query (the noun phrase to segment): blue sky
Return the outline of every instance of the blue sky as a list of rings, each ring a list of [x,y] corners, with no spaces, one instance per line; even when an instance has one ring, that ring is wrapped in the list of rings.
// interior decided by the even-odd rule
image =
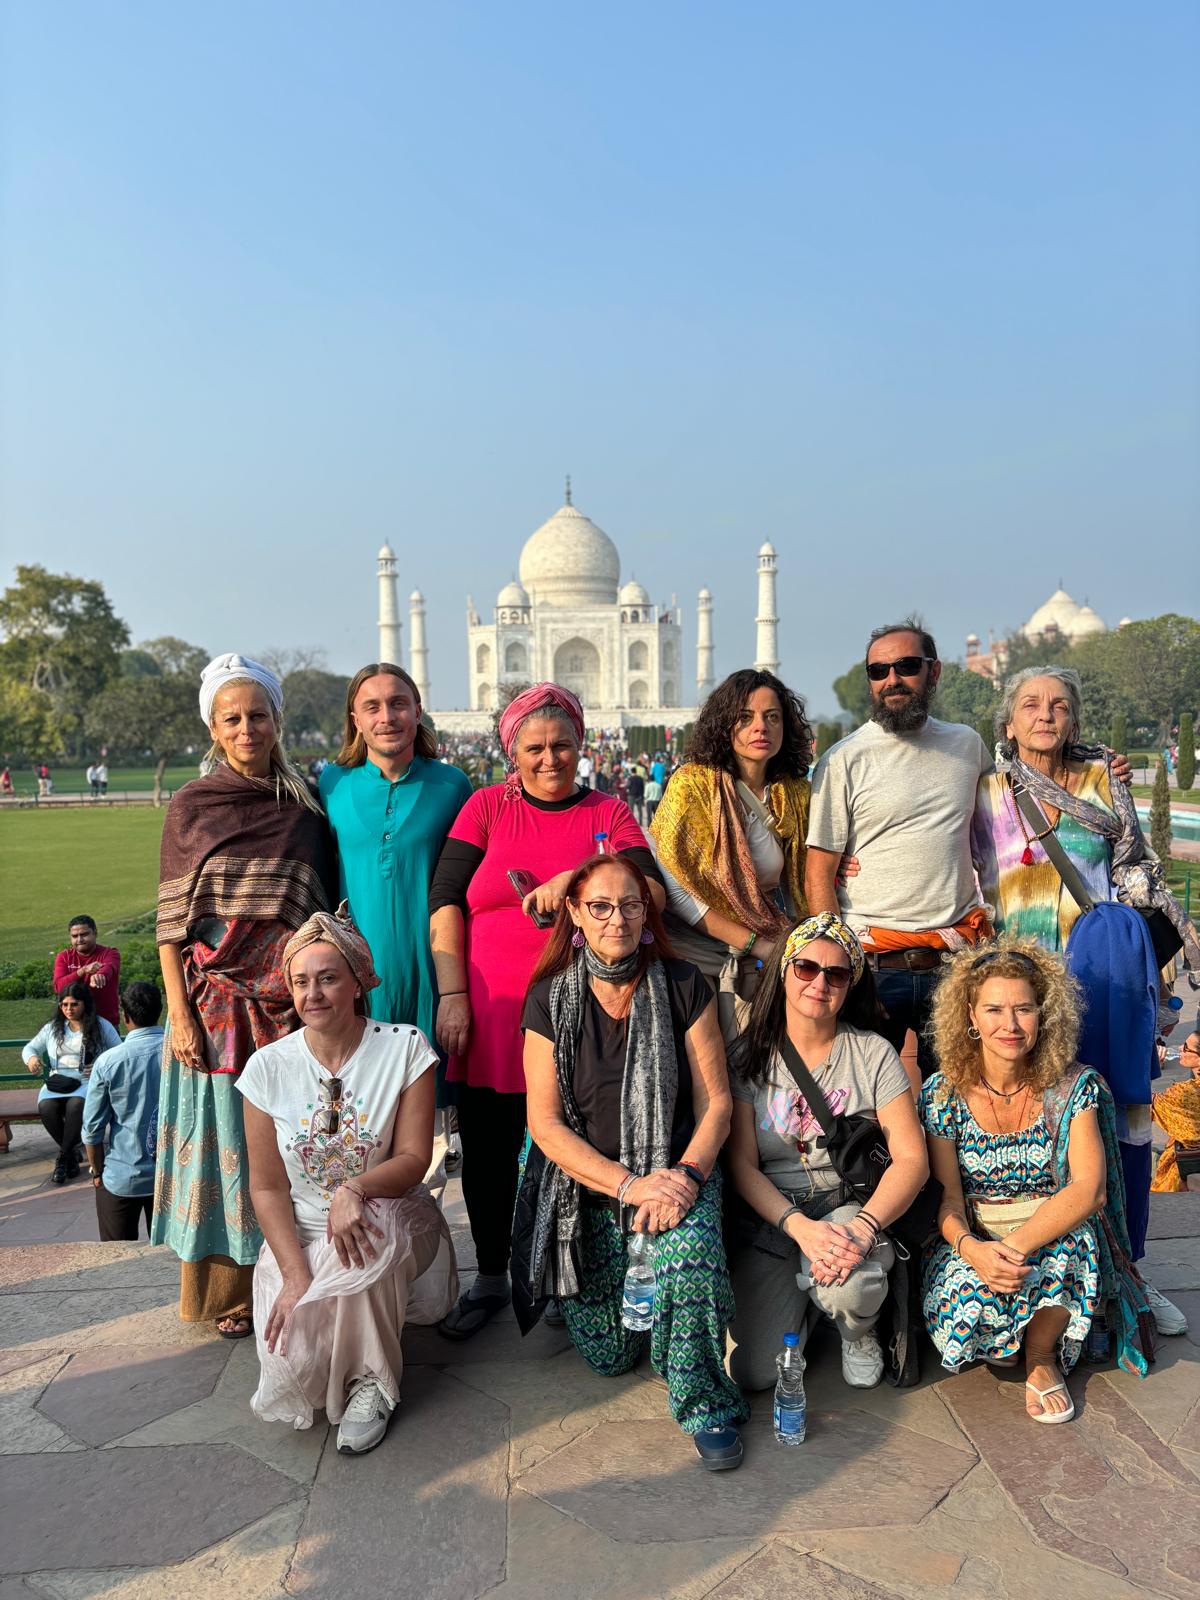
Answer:
[[[756,548],[768,536],[779,548],[782,670],[820,711],[874,622],[919,607],[951,658],[967,633],[1019,624],[1061,579],[1107,619],[1197,608],[1196,537],[1200,527],[1200,96],[1200,9],[1194,4],[701,4],[610,5],[26,3],[7,8],[2,64],[3,577],[22,559],[101,578],[138,639],[171,631],[214,650],[319,644],[346,671],[375,653],[374,553],[386,536],[399,552],[402,592],[420,586],[428,603],[434,705],[465,703],[465,593],[487,614],[526,537],[561,504],[563,476],[656,599],[685,603],[687,659],[694,661],[694,596],[704,583],[714,591],[718,674],[753,658]]]

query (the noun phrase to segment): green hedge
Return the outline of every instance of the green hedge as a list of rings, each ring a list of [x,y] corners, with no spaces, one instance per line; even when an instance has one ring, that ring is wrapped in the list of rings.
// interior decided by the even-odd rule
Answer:
[[[12,961],[0,963],[0,1001],[28,999],[53,999],[53,962],[49,957],[35,959],[22,964]],[[153,940],[130,938],[117,945],[121,952],[121,984],[147,979],[163,987],[157,948]]]

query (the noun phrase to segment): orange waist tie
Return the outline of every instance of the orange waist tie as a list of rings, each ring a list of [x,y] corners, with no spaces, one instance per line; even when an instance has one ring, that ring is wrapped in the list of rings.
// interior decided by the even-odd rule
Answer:
[[[904,931],[872,926],[861,936],[864,946],[876,952],[885,952],[920,947],[959,949],[977,944],[992,937],[993,930],[983,907],[974,907],[953,927],[932,930]]]

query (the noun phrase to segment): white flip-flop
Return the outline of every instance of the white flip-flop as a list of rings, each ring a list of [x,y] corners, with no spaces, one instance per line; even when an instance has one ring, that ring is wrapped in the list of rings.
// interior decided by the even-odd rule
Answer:
[[[1070,1398],[1065,1382],[1061,1382],[1043,1390],[1028,1381],[1025,1386],[1033,1391],[1040,1401],[1053,1394],[1061,1392],[1068,1395],[1069,1405],[1065,1411],[1050,1413],[1044,1410],[1035,1416],[1027,1412],[1032,1421],[1043,1424],[1054,1425],[1068,1422],[1074,1418],[1075,1414],[1074,1402]]]

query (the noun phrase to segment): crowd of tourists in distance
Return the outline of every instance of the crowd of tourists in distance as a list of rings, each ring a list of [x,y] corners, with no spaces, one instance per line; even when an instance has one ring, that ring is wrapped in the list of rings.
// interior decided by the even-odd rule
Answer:
[[[122,991],[126,1038],[116,1035],[118,974],[88,918],[74,919],[56,1015],[25,1052],[32,1071],[51,1068],[41,1105],[67,1181],[85,1145],[104,1237],[136,1237],[139,1214],[181,1260],[180,1317],[258,1341],[257,1416],[307,1428],[322,1409],[347,1454],[378,1445],[399,1400],[404,1322],[435,1323],[447,1340],[475,1339],[510,1301],[523,1333],[547,1316],[597,1372],[628,1372],[647,1350],[673,1417],[709,1470],[740,1465],[750,1394],[773,1384],[782,1338],[833,1323],[846,1384],[913,1383],[930,1341],[944,1369],[1024,1364],[1029,1420],[1058,1425],[1074,1416],[1067,1377],[1083,1355],[1145,1375],[1156,1335],[1185,1332],[1184,1315],[1141,1274],[1152,1174],[1153,1081],[1176,963],[1200,969],[1198,941],[1141,835],[1121,758],[1080,742],[1080,680],[1057,666],[1021,671],[1005,688],[995,759],[975,731],[928,715],[941,668],[931,635],[908,620],[873,631],[864,658],[873,716],[816,762],[802,699],[769,672],[735,671],[703,705],[682,766],[657,778],[652,810],[614,782],[615,749],[586,756],[585,710],[566,688],[541,682],[516,698],[498,719],[507,776],[477,789],[438,753],[411,677],[390,662],[365,665],[349,684],[344,744],[313,790],[282,752],[282,687],[272,671],[241,655],[218,656],[202,673],[199,710],[212,739],[207,773],[174,793],[164,825],[157,921],[167,1025],[152,984]],[[465,1291],[435,1197],[453,1107],[478,1273]],[[647,1326],[622,1315],[623,1282],[649,1235],[656,1289]],[[1184,1137],[1155,1181],[1180,1187]],[[1177,1084],[1180,1119],[1196,1115],[1198,1088]],[[1181,1059],[1200,1074],[1200,1038],[1190,1033]]]

